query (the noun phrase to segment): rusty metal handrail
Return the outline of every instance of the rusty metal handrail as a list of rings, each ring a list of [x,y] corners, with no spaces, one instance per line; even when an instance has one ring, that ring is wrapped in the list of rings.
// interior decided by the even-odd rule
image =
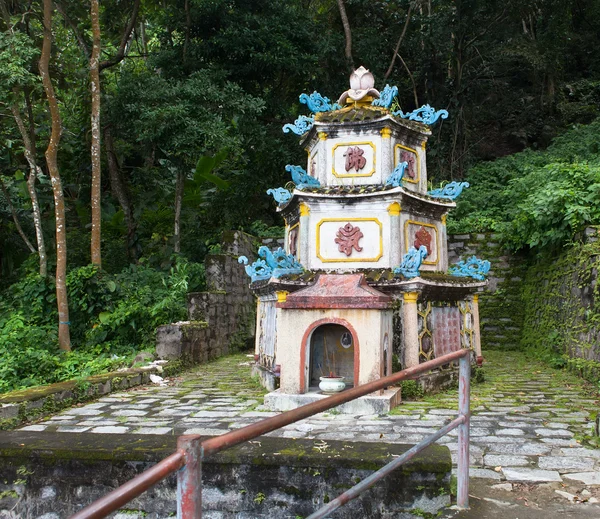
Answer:
[[[303,419],[382,389],[454,361],[460,360],[459,387],[459,417],[390,463],[313,514],[309,519],[316,519],[348,502],[398,466],[451,430],[458,427],[458,481],[457,504],[459,508],[468,508],[469,418],[470,367],[469,358],[470,350],[462,349],[366,384],[356,387],[225,434],[200,442],[200,435],[184,435],[179,437],[175,453],[123,485],[73,515],[70,519],[100,519],[113,512],[180,468],[178,475],[178,517],[182,519],[200,518],[202,514],[201,503],[201,462],[207,456],[257,437]]]

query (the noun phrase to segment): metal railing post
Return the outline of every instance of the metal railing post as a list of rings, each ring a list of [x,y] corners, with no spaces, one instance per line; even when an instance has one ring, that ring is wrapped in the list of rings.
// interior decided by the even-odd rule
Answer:
[[[177,442],[178,450],[184,454],[185,460],[185,465],[177,472],[177,515],[178,519],[201,519],[202,515],[202,478],[201,474],[202,460],[202,451],[200,437],[196,435],[184,435],[179,437]]]
[[[470,416],[470,376],[471,372],[470,359],[470,355],[464,355],[459,362],[459,416],[464,418],[463,423],[458,426],[458,458],[457,463],[458,467],[457,474],[457,504],[458,508],[465,509],[469,509],[469,466],[470,462],[469,455],[469,438]]]

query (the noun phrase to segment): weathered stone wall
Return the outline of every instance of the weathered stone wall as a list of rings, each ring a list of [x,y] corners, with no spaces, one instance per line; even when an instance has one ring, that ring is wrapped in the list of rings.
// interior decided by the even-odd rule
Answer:
[[[545,348],[557,353],[566,353],[570,356],[600,363],[600,312],[598,286],[598,270],[600,266],[600,245],[595,230],[590,228],[586,231],[587,243],[574,245],[563,250],[560,255],[545,259],[541,258],[529,268],[523,290],[523,297],[525,310],[522,343],[524,347],[540,349]],[[592,366],[577,362],[573,367],[583,372]]]
[[[499,241],[499,236],[494,233],[473,233],[471,234],[449,235],[448,239],[449,257],[449,265],[453,264],[460,260],[464,260],[473,255],[491,261],[491,268],[488,278],[488,287],[480,297],[479,305],[482,349],[488,348],[514,349],[519,348],[523,323],[524,308],[521,295],[523,279],[527,271],[527,261],[524,256],[511,253],[503,249]]]
[[[236,260],[241,254],[253,258],[257,249],[254,238],[240,231],[232,231],[223,234],[222,253],[207,256],[205,260],[206,280],[208,291],[188,294],[188,313],[189,321],[162,326],[157,329],[157,353],[160,358],[182,358],[195,363],[200,363],[252,345],[255,333],[256,307],[255,298],[249,288],[249,282],[242,265]]]
[[[564,248],[561,252],[536,258],[504,251],[499,243],[498,236],[492,233],[453,235],[449,236],[449,248],[451,263],[475,255],[482,259],[488,259],[492,265],[487,289],[480,298],[481,331],[483,348],[531,348],[556,354],[567,354],[574,359],[568,361],[569,367],[594,381],[600,378],[600,310],[598,303],[598,271],[600,267],[600,242],[598,238],[598,229],[590,227],[584,232],[583,241]]]
[[[304,517],[408,450],[410,445],[378,443],[332,441],[324,442],[261,437],[259,441],[244,444],[210,457],[202,466],[203,496],[203,517],[207,519],[240,519],[261,518],[276,519]],[[165,436],[135,437],[131,435],[55,434],[26,433],[20,437],[13,432],[9,438],[0,438],[0,518],[5,519],[29,518],[42,519],[58,519],[67,517],[124,483],[175,451],[176,438]],[[335,513],[335,518],[412,519],[426,512],[433,517],[442,508],[450,504],[451,456],[447,446],[433,445],[407,462],[366,493]],[[114,517],[121,519],[160,519],[174,516],[176,509],[176,478],[174,474],[124,506]]]

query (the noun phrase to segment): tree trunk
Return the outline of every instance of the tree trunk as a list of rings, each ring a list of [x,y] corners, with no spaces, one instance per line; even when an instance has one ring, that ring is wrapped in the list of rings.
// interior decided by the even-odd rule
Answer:
[[[175,207],[174,230],[174,252],[179,253],[180,251],[180,244],[181,240],[180,229],[180,220],[182,203],[183,199],[185,178],[185,174],[182,172],[178,172],[176,180],[175,199]]]
[[[343,26],[344,30],[346,43],[345,48],[345,56],[347,64],[351,72],[355,69],[352,54],[352,39],[351,30],[345,7],[343,0],[337,0],[338,5]]]
[[[405,35],[410,21],[412,9],[412,3],[410,3],[408,9],[404,26],[401,34],[394,50],[392,59],[387,71],[384,76],[384,82],[386,82],[391,74],[395,63],[396,56],[398,56],[400,47]]]
[[[35,185],[37,175],[41,174],[41,170],[37,164],[35,145],[32,141],[21,116],[19,108],[16,102],[11,105],[11,111],[23,140],[24,146],[24,154],[29,166],[30,171],[27,180],[27,186],[32,205],[32,209],[40,264],[40,276],[47,277],[47,258],[41,221],[41,213]]]
[[[92,169],[91,192],[91,217],[92,221],[91,240],[91,263],[101,267],[101,160],[100,109],[101,99],[99,66],[100,48],[101,44],[100,37],[99,6],[99,0],[91,0],[91,18],[93,38],[92,52],[90,60],[91,109],[91,161]]]
[[[136,225],[133,214],[133,208],[127,187],[122,175],[114,147],[113,139],[110,127],[108,126],[104,128],[104,138],[109,176],[112,193],[117,199],[124,214],[125,221],[127,226],[127,255],[130,261],[137,262],[137,252],[135,244],[135,239]]]
[[[119,48],[117,52],[114,56],[107,60],[100,62],[99,67],[100,72],[106,68],[109,68],[121,62],[125,57],[127,49],[127,46],[131,37],[131,34],[135,25],[139,10],[141,0],[134,0],[134,3],[131,16],[127,25],[124,30]]]
[[[57,100],[49,72],[49,65],[52,42],[52,17],[53,11],[52,0],[43,0],[43,41],[42,50],[39,62],[39,70],[50,111],[51,119],[51,134],[45,156],[52,183],[55,206],[56,236],[56,290],[59,321],[58,333],[59,347],[64,350],[71,350],[69,313],[66,283],[67,249],[66,237],[64,196],[57,161],[58,148],[61,136],[61,119]]]
[[[22,228],[18,219],[18,216],[10,198],[10,194],[0,176],[0,187],[7,201],[9,208],[11,212],[14,223],[18,233],[21,237],[32,254],[36,252],[35,248],[27,237]]]
[[[29,133],[26,128],[22,118],[18,104],[16,100],[11,106],[11,111],[23,140],[24,148],[24,154],[30,169],[30,173],[27,180],[27,186],[32,205],[32,209],[40,264],[40,274],[43,278],[47,276],[47,258],[41,220],[41,213],[35,185],[36,177],[42,172],[36,161],[36,150],[33,112],[30,99],[30,93],[29,88],[25,88],[24,94],[27,110],[29,125]],[[10,17],[4,0],[0,0],[0,10],[7,26],[12,31],[10,21]],[[20,95],[16,86],[13,90],[15,96]]]
[[[187,63],[188,52],[190,39],[191,22],[191,18],[189,0],[185,0],[184,7],[186,19],[185,30],[185,37],[183,49],[183,62],[185,66]]]

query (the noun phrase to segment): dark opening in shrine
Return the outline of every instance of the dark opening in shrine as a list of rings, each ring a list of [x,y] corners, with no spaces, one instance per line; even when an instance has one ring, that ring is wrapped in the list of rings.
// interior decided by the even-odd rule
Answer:
[[[324,324],[315,329],[311,337],[310,358],[310,387],[318,388],[320,377],[337,376],[343,377],[347,387],[352,387],[354,383],[354,343],[351,332],[344,326],[337,324]]]

